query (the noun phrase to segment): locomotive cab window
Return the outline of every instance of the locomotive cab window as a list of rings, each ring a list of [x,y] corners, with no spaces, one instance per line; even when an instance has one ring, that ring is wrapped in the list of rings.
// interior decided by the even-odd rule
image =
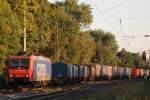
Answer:
[[[28,68],[29,66],[29,59],[12,59],[8,61],[10,63],[8,63],[10,67],[17,68],[15,67],[19,67]]]
[[[29,65],[29,59],[22,59],[21,62],[21,66],[26,67],[30,66]]]
[[[9,66],[12,67],[19,67],[20,65],[20,61],[18,60],[13,59],[15,60],[9,60]]]

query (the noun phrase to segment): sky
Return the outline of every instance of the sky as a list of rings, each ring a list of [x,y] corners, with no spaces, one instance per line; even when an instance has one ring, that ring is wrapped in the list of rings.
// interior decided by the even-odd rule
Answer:
[[[85,3],[91,5],[93,17],[93,22],[90,27],[92,29],[100,29],[113,33],[116,37],[117,42],[119,46],[119,50],[121,50],[123,48],[124,48],[128,51],[133,52],[142,52],[146,50],[150,50],[150,37],[142,37],[145,35],[150,35],[150,0],[78,0],[80,4],[81,3]],[[64,1],[62,0],[50,0],[51,2],[60,1]]]

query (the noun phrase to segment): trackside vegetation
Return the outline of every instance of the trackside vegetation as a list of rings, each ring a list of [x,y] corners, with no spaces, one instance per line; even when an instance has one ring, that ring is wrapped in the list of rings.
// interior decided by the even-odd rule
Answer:
[[[71,100],[78,100],[76,99],[83,100],[149,100],[150,98],[150,80],[140,80],[136,81],[130,80],[132,81],[123,82],[119,82],[117,83],[103,88],[97,89],[93,92],[89,92],[88,94],[88,92],[83,95],[83,94],[79,96],[67,97]]]

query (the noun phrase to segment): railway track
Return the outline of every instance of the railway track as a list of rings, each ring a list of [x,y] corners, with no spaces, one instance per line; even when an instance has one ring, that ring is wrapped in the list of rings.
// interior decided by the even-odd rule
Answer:
[[[10,93],[7,93],[0,95],[0,100],[28,100],[26,99],[31,100],[43,100],[43,99],[45,100],[45,98],[55,98],[69,94],[71,94],[79,92],[90,89],[95,88],[98,86],[102,86],[111,83],[108,81],[102,81],[98,82],[94,82],[82,83],[73,85],[63,86],[56,88],[51,89],[53,90],[49,90],[52,88],[48,88],[44,89],[43,88],[33,89],[32,91],[18,92],[15,91]]]
[[[41,88],[30,91],[24,92],[15,93],[7,95],[1,96],[0,95],[0,100],[44,100],[55,99],[60,98],[64,96],[71,95],[80,94],[84,91],[88,91],[97,89],[98,88],[104,88],[110,86],[112,86],[114,84],[123,83],[121,82],[127,81],[129,80],[124,80],[118,81],[119,80],[115,81],[104,81],[94,82],[79,84],[75,86],[76,85],[68,86],[64,86],[63,89],[59,89],[55,91],[51,92],[47,91],[48,92],[43,92],[47,90],[45,89],[43,89]],[[133,79],[132,81],[134,81]]]
[[[67,95],[71,95],[75,93],[78,93],[82,91],[86,91],[87,90],[96,88],[102,86],[106,85],[106,82],[105,84],[95,83],[97,84],[92,84],[84,86],[76,87],[68,89],[63,90],[58,92],[52,93],[43,93],[31,96],[27,97],[29,96],[20,98],[16,98],[13,100],[45,100],[49,99],[56,98]]]

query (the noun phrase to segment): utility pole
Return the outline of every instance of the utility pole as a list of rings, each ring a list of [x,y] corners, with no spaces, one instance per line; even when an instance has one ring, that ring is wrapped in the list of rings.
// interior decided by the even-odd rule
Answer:
[[[145,60],[148,61],[148,67],[150,67],[150,50],[145,50],[148,51],[148,54],[149,54],[149,58]],[[147,58],[147,57],[144,57]],[[145,55],[145,56],[147,56]]]
[[[103,62],[103,44],[101,40],[101,51],[100,49],[101,53],[101,71],[102,81],[103,79],[103,67],[104,69]]]
[[[57,51],[57,62],[59,62],[59,39],[58,34],[59,36],[58,31],[58,22],[56,22],[56,39]]]
[[[24,40],[23,45],[23,52],[26,52],[26,5],[25,0],[23,2],[24,7],[23,16],[23,26],[24,24],[23,29],[23,42]]]
[[[150,66],[150,50],[148,50],[149,52],[149,68]]]

